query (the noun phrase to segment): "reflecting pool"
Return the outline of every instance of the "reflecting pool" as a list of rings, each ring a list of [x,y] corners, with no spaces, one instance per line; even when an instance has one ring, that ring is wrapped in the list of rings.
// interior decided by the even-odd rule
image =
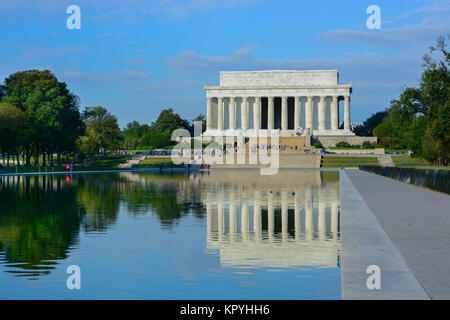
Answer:
[[[341,299],[339,214],[339,172],[312,170],[281,170],[276,176],[261,176],[259,170],[214,170],[209,173],[171,174],[122,172],[118,173],[29,177],[0,177],[0,299]],[[72,265],[80,266],[81,273],[81,290],[69,290],[66,285],[67,268]]]

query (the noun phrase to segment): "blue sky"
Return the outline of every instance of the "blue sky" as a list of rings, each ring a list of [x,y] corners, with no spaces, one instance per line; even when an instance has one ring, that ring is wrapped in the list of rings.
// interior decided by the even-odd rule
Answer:
[[[80,97],[81,107],[102,105],[118,116],[121,127],[134,119],[144,124],[154,121],[162,108],[171,107],[185,118],[191,119],[207,110],[203,85],[218,85],[220,70],[309,69],[339,69],[341,83],[353,83],[352,121],[363,121],[371,114],[387,107],[392,99],[397,97],[404,87],[417,85],[422,69],[422,57],[437,38],[450,32],[450,0],[340,1],[227,0],[156,0],[152,1],[134,0],[20,0],[14,1],[0,0],[0,80],[17,71],[34,68],[51,70],[62,81],[67,83],[71,91]],[[81,30],[69,30],[66,26],[66,7],[76,3],[81,9]],[[380,30],[367,30],[367,7],[373,3],[381,8],[382,25]]]

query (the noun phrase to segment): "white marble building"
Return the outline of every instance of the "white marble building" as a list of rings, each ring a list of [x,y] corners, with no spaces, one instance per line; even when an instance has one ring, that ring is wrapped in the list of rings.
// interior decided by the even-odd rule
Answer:
[[[263,134],[271,135],[272,130],[280,130],[280,136],[293,136],[297,128],[310,129],[303,131],[315,136],[353,136],[350,127],[350,96],[352,89],[352,84],[338,84],[338,70],[272,70],[268,71],[230,71],[220,72],[220,86],[205,86],[207,102],[207,129],[204,136],[253,136]],[[344,129],[339,129],[339,101],[344,101],[343,115]]]

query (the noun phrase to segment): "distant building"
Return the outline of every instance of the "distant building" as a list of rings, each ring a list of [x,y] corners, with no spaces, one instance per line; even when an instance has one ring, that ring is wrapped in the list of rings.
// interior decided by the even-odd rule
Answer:
[[[376,141],[376,137],[357,137],[351,130],[352,126],[350,122],[350,95],[352,91],[352,84],[338,84],[338,70],[268,70],[264,71],[220,71],[220,86],[205,86],[207,105],[207,127],[204,136],[270,136],[277,132],[283,137],[296,136],[300,132],[322,142],[324,146],[334,145],[341,141],[346,141],[352,144],[361,144],[363,140]],[[343,120],[343,129],[339,129],[340,120],[339,107],[339,101],[344,101]]]
[[[206,86],[207,110],[207,130],[205,135],[214,135],[233,136],[238,135],[251,136],[265,131],[280,130],[281,136],[292,136],[298,127],[306,129],[315,136],[328,135],[350,136],[354,134],[350,131],[350,96],[352,88],[352,84],[338,84],[338,70],[332,70],[275,70],[273,71],[234,71],[220,72],[220,86]],[[338,129],[339,117],[339,103],[342,99],[344,103],[344,129]]]

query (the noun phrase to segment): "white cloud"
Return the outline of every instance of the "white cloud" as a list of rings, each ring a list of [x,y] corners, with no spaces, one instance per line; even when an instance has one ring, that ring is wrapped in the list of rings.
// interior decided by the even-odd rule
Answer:
[[[254,56],[252,47],[243,47],[232,54],[228,56],[211,56],[198,54],[194,51],[189,51],[181,53],[177,56],[170,59],[168,66],[186,76],[190,76],[215,74],[219,71],[234,70],[253,70],[276,69],[338,69],[345,72],[345,78],[349,80],[356,80],[361,77],[363,78],[372,77],[381,79],[389,75],[390,79],[394,78],[401,79],[403,75],[408,74],[410,77],[421,65],[421,57],[424,52],[411,52],[388,56],[383,56],[375,54],[367,54],[356,56],[344,56],[336,58],[288,59],[259,59]],[[397,75],[393,74],[392,70],[397,70]]]
[[[253,48],[252,46],[247,46],[242,48],[241,48],[229,56],[216,56],[200,55],[192,50],[180,53],[177,57],[171,58],[168,65],[176,70],[187,74],[204,73],[204,71],[235,70],[241,70],[247,66],[251,65],[253,66],[256,62],[252,52]]]
[[[412,24],[394,28],[387,28],[376,31],[362,30],[330,30],[319,34],[318,38],[323,41],[339,43],[347,43],[368,45],[382,47],[387,47],[401,49],[416,47],[425,47],[435,42],[437,38],[450,32],[450,28],[448,22],[450,19],[450,14],[446,14],[434,19],[424,18],[420,24]]]
[[[176,19],[183,18],[198,13],[202,13],[224,8],[229,8],[250,5],[263,0],[149,0],[77,0],[76,3],[81,9],[83,15],[84,9],[91,14],[84,19],[100,21],[104,23],[112,23],[118,20],[124,23],[135,23],[139,16],[151,15],[164,19]],[[0,1],[0,17],[7,20],[15,18],[19,15],[22,19],[32,17],[42,16],[46,17],[66,14],[65,10],[69,5],[74,4],[74,0],[22,0],[20,1]]]
[[[187,79],[174,76],[156,80],[142,82],[137,85],[129,86],[127,89],[128,92],[147,94],[167,95],[165,96],[172,98],[177,95],[183,94],[183,96],[192,95],[193,92],[196,96],[200,92],[202,92],[204,83],[201,81],[193,79]]]
[[[148,73],[138,71],[130,70],[121,70],[108,73],[89,74],[77,71],[66,70],[62,73],[64,78],[70,80],[78,81],[101,82],[105,82],[126,81],[124,80],[131,81],[140,81],[148,79],[149,77]]]
[[[433,3],[422,6],[412,11],[414,13],[420,13],[424,12],[428,13],[441,12],[450,11],[450,0],[435,0],[437,1],[433,1]]]

